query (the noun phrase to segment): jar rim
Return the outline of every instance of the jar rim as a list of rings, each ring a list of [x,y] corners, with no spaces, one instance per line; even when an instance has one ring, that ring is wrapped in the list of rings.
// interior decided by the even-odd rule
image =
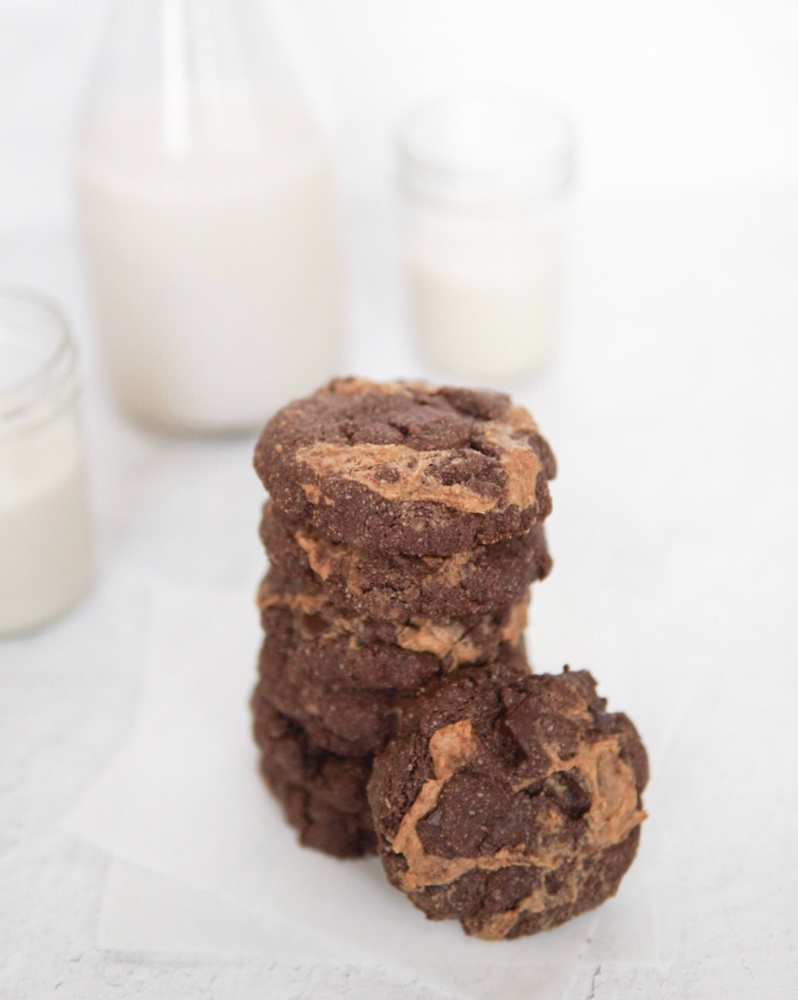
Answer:
[[[436,200],[469,203],[480,200],[489,202],[542,201],[566,190],[573,177],[574,151],[574,128],[567,110],[557,103],[522,95],[461,93],[441,97],[416,105],[405,114],[398,127],[396,143],[401,183],[409,192]]]
[[[50,297],[24,286],[0,282],[0,339],[18,323],[26,333],[37,339],[41,349],[39,362],[33,364],[30,371],[6,385],[0,385],[0,436],[22,429],[32,429],[68,405],[76,394],[76,366],[77,352],[67,319],[59,306]]]

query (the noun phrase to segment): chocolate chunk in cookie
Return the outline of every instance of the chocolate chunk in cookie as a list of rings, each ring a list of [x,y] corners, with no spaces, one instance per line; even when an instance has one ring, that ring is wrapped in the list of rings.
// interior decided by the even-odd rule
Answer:
[[[391,622],[342,611],[331,602],[319,586],[289,577],[273,568],[260,585],[257,599],[264,629],[286,647],[306,675],[324,685],[334,684],[376,690],[416,691],[435,677],[464,665],[477,664],[495,659],[502,645],[519,646],[526,621],[528,598],[485,614],[452,619],[433,619],[417,616],[402,622]]]
[[[375,851],[375,841],[372,821],[366,798],[366,787],[371,767],[371,757],[341,758],[314,745],[300,726],[283,715],[257,689],[252,697],[253,727],[256,741],[262,752],[261,771],[267,784],[281,803],[288,822],[299,831],[302,844],[338,857],[357,857]]]
[[[449,555],[526,533],[550,513],[551,503],[547,482],[556,474],[554,456],[530,415],[505,395],[486,391],[430,387],[420,383],[399,382],[380,384],[352,378],[335,380],[312,396],[287,405],[265,426],[255,453],[255,469],[277,505],[293,519],[309,523],[332,541],[406,555]]]
[[[552,565],[542,525],[536,525],[525,534],[444,557],[393,554],[332,542],[309,525],[293,522],[270,503],[265,505],[260,530],[261,538],[274,565],[296,579],[303,579],[321,586],[333,602],[343,609],[385,621],[402,622],[417,616],[433,619],[446,619],[484,614],[521,600],[532,582],[545,579]]]
[[[466,932],[486,939],[513,938],[553,927],[613,896],[636,852],[643,813],[640,797],[648,778],[647,754],[633,725],[623,714],[608,714],[589,673],[583,672],[513,678],[484,667],[459,670],[428,689],[405,714],[399,732],[376,759],[368,790],[380,852],[389,879],[432,919],[459,918]]]

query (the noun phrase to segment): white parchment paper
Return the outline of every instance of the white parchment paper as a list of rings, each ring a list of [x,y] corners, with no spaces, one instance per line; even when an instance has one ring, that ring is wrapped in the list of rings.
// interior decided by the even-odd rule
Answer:
[[[237,592],[202,592],[163,587],[155,593],[140,714],[128,742],[64,822],[67,829],[95,843],[127,865],[111,867],[99,932],[100,946],[291,953],[293,948],[394,969],[474,999],[559,998],[578,961],[603,955],[605,960],[647,962],[655,957],[649,888],[643,871],[608,905],[549,933],[520,941],[488,943],[466,937],[455,922],[430,923],[387,883],[377,859],[343,862],[300,847],[257,775],[247,702],[253,685],[260,632],[250,595]],[[172,900],[160,913],[158,930],[145,919],[160,894]],[[173,887],[182,882],[190,898]]]

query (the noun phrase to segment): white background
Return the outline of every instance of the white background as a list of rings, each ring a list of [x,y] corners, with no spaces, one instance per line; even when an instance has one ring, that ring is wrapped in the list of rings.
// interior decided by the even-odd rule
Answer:
[[[652,748],[651,817],[633,877],[652,880],[660,961],[641,965],[601,962],[575,968],[566,1000],[789,1000],[798,981],[798,810],[793,718],[796,699],[795,567],[798,561],[795,443],[798,438],[798,2],[657,2],[505,0],[295,0],[296,12],[315,44],[340,113],[340,154],[351,248],[351,367],[381,377],[425,372],[407,342],[384,221],[391,206],[390,135],[398,114],[420,96],[475,87],[543,93],[570,106],[580,129],[580,163],[568,331],[553,370],[517,392],[538,418],[561,460],[549,535],[557,569],[535,597],[531,642],[537,668],[558,670],[564,659],[594,669],[613,706],[629,710]],[[60,831],[59,822],[125,740],[138,712],[149,588],[160,584],[251,594],[264,562],[255,537],[260,492],[249,467],[251,441],[190,442],[153,438],[125,424],[111,406],[95,360],[69,188],[69,139],[103,6],[98,0],[0,0],[0,278],[47,290],[65,305],[83,347],[84,405],[98,547],[98,584],[76,613],[36,637],[0,645],[0,999],[64,997],[77,1000],[254,1000],[258,998],[433,1000],[432,988],[357,967],[306,966],[247,958],[108,951],[95,946],[107,862],[103,853]]]
[[[581,130],[581,182],[586,195],[690,188],[704,190],[791,183],[798,177],[798,5],[792,0],[598,0],[289,0],[316,49],[341,117],[341,153],[347,193],[358,199],[386,193],[390,176],[389,155],[391,127],[408,104],[430,95],[465,89],[522,90],[560,100],[570,107]],[[20,227],[65,223],[69,217],[68,152],[71,126],[105,7],[103,0],[0,0],[0,223]]]

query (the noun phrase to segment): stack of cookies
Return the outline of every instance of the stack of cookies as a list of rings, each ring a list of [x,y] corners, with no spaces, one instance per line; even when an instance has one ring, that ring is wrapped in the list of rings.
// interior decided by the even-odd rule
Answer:
[[[265,428],[256,450],[255,467],[272,498],[264,509],[260,532],[272,566],[259,591],[258,601],[266,636],[259,662],[260,681],[253,703],[264,774],[305,843],[337,855],[353,856],[374,848],[373,826],[366,802],[366,786],[372,759],[392,737],[404,706],[434,679],[463,666],[502,660],[528,673],[522,639],[531,582],[545,577],[551,566],[541,522],[552,507],[546,481],[555,474],[554,458],[529,415],[500,394],[399,383],[385,385],[345,378],[282,410]]]
[[[258,603],[266,636],[259,659],[259,681],[252,699],[255,738],[262,752],[262,773],[303,843],[342,858],[379,850],[389,879],[432,918],[458,917],[467,931],[487,938],[515,936],[552,926],[611,895],[634,854],[641,817],[639,796],[646,779],[644,750],[626,717],[608,715],[589,675],[532,678],[522,642],[531,586],[551,569],[542,523],[552,507],[547,483],[555,474],[554,457],[529,414],[503,394],[409,383],[380,384],[343,378],[280,411],[265,428],[256,448],[255,467],[271,498],[264,508],[260,533],[272,565],[259,590]]]

